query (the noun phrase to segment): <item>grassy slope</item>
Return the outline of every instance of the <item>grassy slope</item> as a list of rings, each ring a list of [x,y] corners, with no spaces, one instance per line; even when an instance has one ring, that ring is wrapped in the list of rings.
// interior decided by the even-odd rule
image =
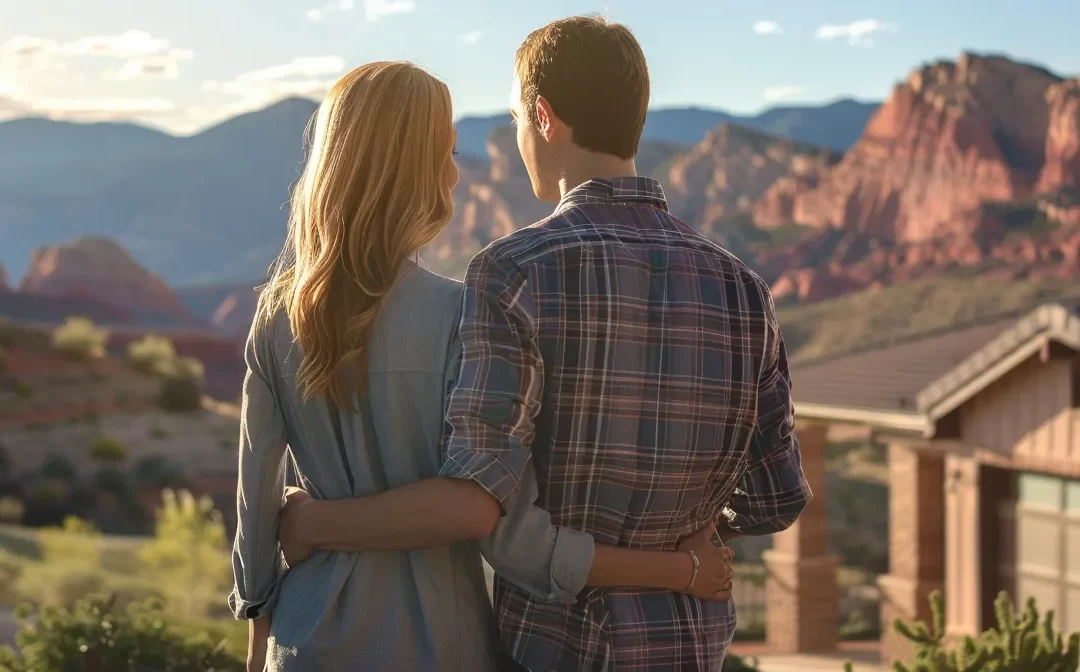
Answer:
[[[1007,315],[1020,314],[1043,303],[1058,300],[1074,302],[1080,300],[1080,284],[1075,281],[1004,281],[973,277],[944,277],[887,287],[877,291],[869,290],[822,302],[780,310],[780,320],[792,359],[805,360],[899,340],[919,334]]]

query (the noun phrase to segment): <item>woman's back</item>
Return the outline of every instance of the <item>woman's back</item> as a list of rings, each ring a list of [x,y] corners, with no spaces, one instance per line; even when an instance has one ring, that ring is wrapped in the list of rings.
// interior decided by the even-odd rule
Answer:
[[[461,302],[461,285],[408,263],[380,312],[368,343],[365,393],[358,409],[340,412],[326,395],[304,402],[296,379],[301,359],[285,317],[280,314],[262,333],[266,374],[282,417],[298,485],[320,500],[365,496],[439,474],[444,401],[449,379],[445,366],[455,341]],[[497,638],[487,597],[479,552],[473,543],[420,550],[356,553],[319,553],[285,573],[273,609],[272,636],[268,662],[271,670],[493,670]]]

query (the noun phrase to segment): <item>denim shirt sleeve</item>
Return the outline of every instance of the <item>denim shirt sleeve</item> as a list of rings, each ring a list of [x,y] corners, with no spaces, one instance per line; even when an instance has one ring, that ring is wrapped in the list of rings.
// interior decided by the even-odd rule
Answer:
[[[271,325],[265,325],[265,331],[249,336],[245,352],[247,371],[243,387],[239,457],[239,479],[237,495],[237,526],[232,555],[234,588],[229,597],[229,604],[235,618],[243,620],[258,618],[272,612],[283,567],[277,540],[277,526],[284,488],[284,470],[287,442],[285,424],[267,370],[270,361],[269,348],[260,346],[256,343],[270,337]]]
[[[548,512],[536,504],[538,490],[534,466],[530,459],[522,471],[519,491],[510,504],[507,514],[501,519],[492,535],[479,543],[483,556],[499,576],[540,599],[565,604],[575,604],[578,594],[585,588],[594,557],[594,538],[587,533],[563,527],[553,526]],[[461,343],[455,339],[451,345],[445,378],[447,382],[447,398],[454,385],[461,365]]]

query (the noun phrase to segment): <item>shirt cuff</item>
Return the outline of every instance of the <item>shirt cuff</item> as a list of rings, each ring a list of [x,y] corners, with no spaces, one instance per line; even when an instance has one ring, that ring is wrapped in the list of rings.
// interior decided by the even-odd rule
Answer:
[[[507,467],[493,455],[481,453],[462,451],[448,457],[441,469],[440,476],[473,481],[482,487],[490,494],[498,500],[504,517],[511,507],[513,497],[518,493],[520,482],[519,475]]]
[[[593,564],[595,552],[595,542],[591,535],[574,529],[558,527],[551,567],[552,600],[566,605],[576,603],[578,596],[586,587],[589,573]]]

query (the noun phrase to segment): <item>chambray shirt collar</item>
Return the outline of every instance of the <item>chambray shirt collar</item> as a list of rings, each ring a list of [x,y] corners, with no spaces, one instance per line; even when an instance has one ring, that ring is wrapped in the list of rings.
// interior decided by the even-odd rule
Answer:
[[[656,179],[640,176],[633,177],[593,178],[579,185],[566,193],[560,201],[555,211],[557,213],[569,207],[590,204],[638,203],[645,204],[668,210],[667,200],[662,186]]]

